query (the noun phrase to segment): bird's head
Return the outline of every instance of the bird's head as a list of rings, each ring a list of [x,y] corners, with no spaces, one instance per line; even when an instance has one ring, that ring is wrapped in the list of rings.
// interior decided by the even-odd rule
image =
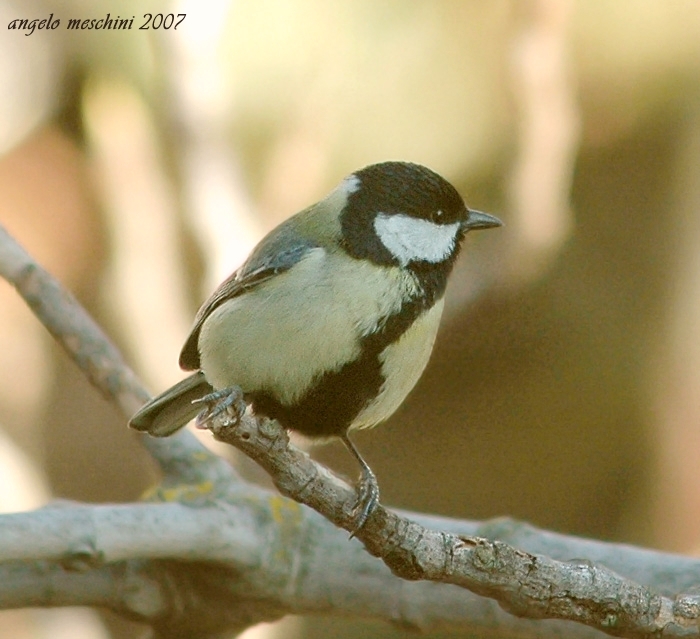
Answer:
[[[469,209],[455,188],[446,180],[428,168],[412,163],[391,161],[368,166],[348,176],[340,186],[347,198],[340,216],[343,246],[348,253],[360,259],[368,259],[380,265],[423,266],[451,264],[459,252],[461,241],[468,231],[502,226],[497,217]]]

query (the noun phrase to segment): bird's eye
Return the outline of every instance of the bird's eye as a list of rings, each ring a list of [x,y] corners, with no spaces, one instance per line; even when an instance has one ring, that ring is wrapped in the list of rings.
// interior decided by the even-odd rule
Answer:
[[[442,210],[436,210],[432,215],[432,221],[437,222],[439,222],[442,218],[444,214]]]

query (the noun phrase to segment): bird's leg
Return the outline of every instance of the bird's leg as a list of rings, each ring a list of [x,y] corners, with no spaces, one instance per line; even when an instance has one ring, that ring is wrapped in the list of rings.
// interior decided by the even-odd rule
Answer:
[[[357,449],[345,433],[340,438],[346,447],[360,465],[361,469],[361,474],[359,483],[357,486],[357,500],[354,508],[355,524],[350,536],[352,538],[362,527],[371,513],[377,505],[379,501],[379,490],[376,478],[372,470],[362,457]]]
[[[195,422],[196,427],[200,429],[205,429],[209,427],[214,419],[225,413],[230,417],[225,421],[224,425],[229,426],[238,422],[245,412],[246,406],[242,389],[238,385],[216,390],[199,399],[193,400],[193,404],[204,404],[205,408],[197,415]]]

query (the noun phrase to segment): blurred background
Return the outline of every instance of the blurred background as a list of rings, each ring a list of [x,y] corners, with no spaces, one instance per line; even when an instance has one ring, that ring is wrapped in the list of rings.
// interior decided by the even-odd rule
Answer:
[[[448,308],[431,363],[414,393],[386,426],[355,439],[378,476],[385,504],[475,520],[508,514],[557,531],[686,552],[697,550],[700,533],[700,52],[700,0],[601,0],[226,0],[166,2],[0,0],[0,222],[91,311],[154,393],[180,378],[176,359],[198,306],[269,228],[327,193],[345,174],[386,158],[424,163],[453,181],[471,207],[495,213],[507,223],[503,229],[470,237],[448,294]],[[154,466],[119,414],[89,386],[8,285],[0,285],[0,509],[7,511],[33,508],[55,497],[97,502],[135,500],[156,478]],[[108,615],[74,610],[0,613],[0,636],[92,639],[147,636],[147,630]],[[400,637],[404,633],[379,622],[290,618],[245,634],[250,637]],[[68,19],[107,17],[135,18],[131,30],[66,30]],[[352,478],[357,470],[340,445],[313,448],[316,457]],[[146,13],[187,14],[177,29],[139,30]],[[61,20],[56,30],[7,29],[14,19],[50,17]],[[236,459],[255,480],[266,481],[259,471]]]

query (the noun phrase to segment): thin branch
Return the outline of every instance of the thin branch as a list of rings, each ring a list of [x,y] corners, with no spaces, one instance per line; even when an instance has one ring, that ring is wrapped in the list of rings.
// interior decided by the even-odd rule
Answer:
[[[116,348],[70,292],[63,288],[58,281],[38,264],[0,225],[0,276],[13,285],[42,323],[105,398],[116,403],[126,418],[130,417],[150,396],[125,362]],[[184,431],[166,440],[142,436],[141,441],[158,463],[166,476],[175,476],[181,481],[197,482],[236,475],[231,467],[209,451],[190,433]]]

